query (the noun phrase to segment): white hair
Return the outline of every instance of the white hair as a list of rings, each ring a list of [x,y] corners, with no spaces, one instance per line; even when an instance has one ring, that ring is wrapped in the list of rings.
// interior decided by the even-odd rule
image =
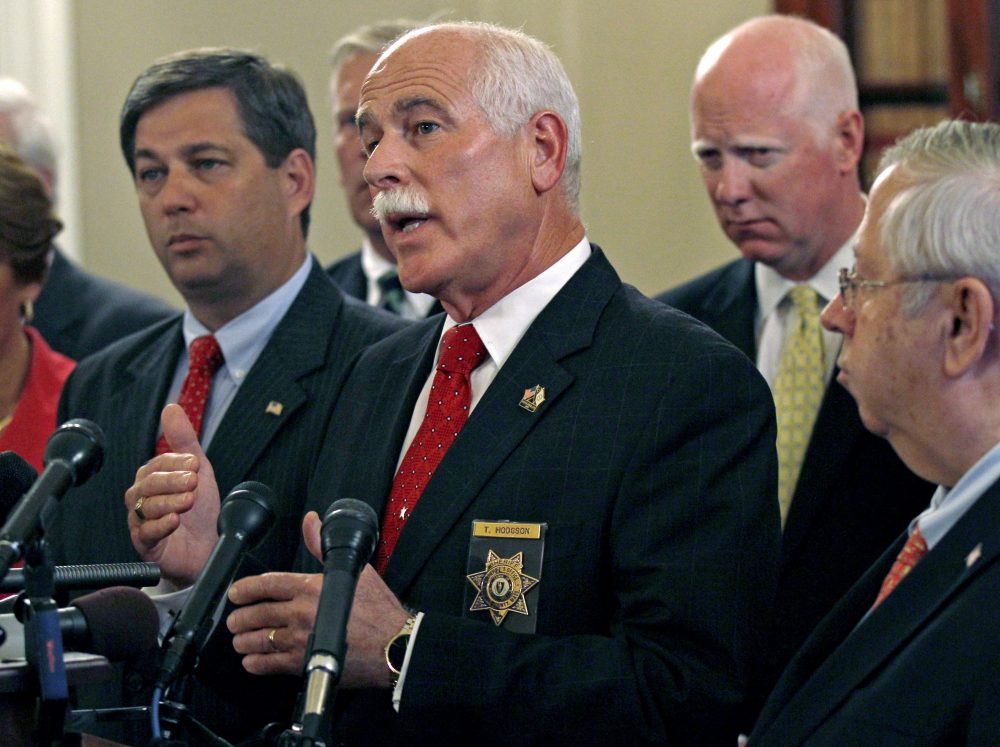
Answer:
[[[974,276],[987,285],[996,303],[1000,302],[1000,124],[945,121],[936,126],[916,130],[886,151],[880,162],[879,172],[895,166],[892,178],[899,179],[901,186],[883,212],[878,227],[880,239],[892,266],[904,277],[956,278]],[[925,308],[935,289],[929,284],[914,284],[905,290],[903,312],[914,316]]]
[[[56,176],[56,156],[54,142],[49,121],[39,109],[35,100],[26,87],[18,81],[9,77],[0,77],[0,114],[9,117],[15,140],[10,145],[26,163],[37,171],[46,172],[55,180]]]
[[[520,31],[482,22],[459,22],[435,24],[405,35],[395,42],[390,49],[429,29],[456,30],[476,42],[479,64],[469,72],[471,94],[490,125],[496,132],[512,136],[539,111],[552,110],[565,122],[568,133],[566,161],[560,183],[568,204],[574,212],[578,211],[582,142],[579,103],[562,63],[547,44]]]

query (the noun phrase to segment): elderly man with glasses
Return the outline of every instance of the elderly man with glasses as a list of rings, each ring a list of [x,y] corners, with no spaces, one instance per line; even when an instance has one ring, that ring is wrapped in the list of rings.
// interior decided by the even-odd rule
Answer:
[[[838,379],[855,397],[864,426],[887,439],[904,463],[920,476],[940,485],[930,504],[826,618],[788,666],[750,738],[750,745],[937,744],[995,744],[1000,733],[1000,627],[995,623],[1000,601],[1000,392],[1000,342],[995,327],[1000,290],[1000,125],[946,122],[910,135],[885,154],[856,245],[856,269],[840,272],[840,294],[823,311],[823,325],[843,335]]]

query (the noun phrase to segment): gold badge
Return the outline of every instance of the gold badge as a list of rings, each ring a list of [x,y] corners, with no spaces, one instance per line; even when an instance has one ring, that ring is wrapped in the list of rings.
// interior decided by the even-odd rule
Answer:
[[[491,549],[487,555],[485,571],[467,575],[468,581],[478,590],[469,611],[488,610],[496,626],[501,625],[508,613],[512,612],[523,615],[530,615],[524,594],[538,583],[539,579],[523,574],[523,553],[519,552],[510,558],[502,558]]]
[[[545,400],[545,388],[539,384],[533,387],[525,389],[523,397],[519,403],[520,406],[530,412],[535,412]]]
[[[283,404],[280,402],[271,400],[266,407],[266,413],[271,415],[278,416],[282,415],[283,408]]]

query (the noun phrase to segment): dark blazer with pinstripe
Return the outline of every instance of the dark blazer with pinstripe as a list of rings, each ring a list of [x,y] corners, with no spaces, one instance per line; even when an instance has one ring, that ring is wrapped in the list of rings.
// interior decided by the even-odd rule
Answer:
[[[771,619],[768,654],[759,693],[761,703],[788,660],[820,620],[917,514],[927,507],[934,487],[910,473],[885,440],[868,432],[862,424],[853,398],[836,380],[836,371],[819,410],[783,534],[782,561],[776,602]],[[755,361],[757,357],[754,324],[757,302],[753,263],[741,258],[656,297],[708,324]]]
[[[351,361],[362,348],[406,324],[395,317],[344,297],[315,264],[304,286],[255,363],[224,416],[208,450],[222,497],[239,482],[250,479],[268,484],[279,497],[278,522],[254,554],[267,568],[289,568],[300,537],[304,487],[318,455],[320,435],[326,431],[334,404]],[[59,422],[76,417],[90,418],[105,430],[106,440],[104,464],[100,472],[85,485],[68,493],[47,533],[59,563],[89,563],[136,560],[127,529],[123,492],[133,483],[136,470],[153,455],[160,414],[183,343],[179,316],[125,339],[78,367],[64,388],[59,410]],[[267,406],[272,401],[282,403],[280,415]]]
[[[914,747],[921,745],[996,745],[1000,739],[1000,630],[996,615],[1000,589],[1000,484],[992,486],[864,622],[859,623],[873,604],[883,580],[906,539],[901,536],[820,625],[789,665],[771,696],[750,739],[751,747],[810,745],[820,746],[867,745]]]
[[[398,718],[390,708],[388,692],[341,692],[340,739],[349,744],[435,743],[506,744],[715,744],[736,734],[732,716],[743,695],[753,624],[770,604],[778,552],[773,409],[764,380],[745,357],[707,328],[625,286],[597,247],[592,255],[534,321],[482,398],[421,496],[398,541],[384,579],[405,604],[425,612],[409,665]],[[310,494],[311,506],[322,511],[332,499],[347,496],[369,501],[380,516],[418,393],[427,378],[442,327],[440,318],[419,323],[366,350],[346,383]],[[478,519],[547,523],[534,635],[513,633],[495,625],[484,611],[471,612],[467,568],[471,523]],[[542,385],[547,399],[534,413],[518,406],[527,388]]]
[[[309,277],[234,397],[207,451],[223,497],[242,480],[258,480],[272,488],[278,498],[277,521],[259,547],[251,552],[254,564],[273,570],[289,569],[301,539],[301,523],[308,479],[316,463],[323,434],[331,427],[330,416],[351,362],[363,347],[410,323],[342,295],[315,261]],[[60,421],[79,416],[99,423],[106,436],[104,465],[98,474],[64,498],[46,532],[57,563],[101,563],[138,560],[128,534],[123,498],[138,468],[153,455],[161,410],[183,345],[180,316],[122,340],[80,364],[63,390],[59,413]],[[266,706],[255,706],[248,695],[235,701],[243,710],[226,712],[232,704],[213,702],[201,716],[233,740],[247,736],[268,718],[289,717],[290,713],[269,713]],[[219,655],[232,654],[228,633],[215,636]],[[281,414],[273,414],[272,401],[282,403]],[[231,679],[230,694],[243,694]]]

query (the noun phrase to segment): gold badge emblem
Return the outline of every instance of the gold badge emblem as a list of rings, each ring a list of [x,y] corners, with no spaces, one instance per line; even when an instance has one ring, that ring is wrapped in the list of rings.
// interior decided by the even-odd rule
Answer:
[[[283,404],[280,402],[272,400],[267,404],[265,412],[268,414],[275,416],[281,416],[283,409]]]
[[[487,555],[485,571],[467,575],[468,580],[478,590],[469,611],[488,610],[496,626],[501,625],[508,613],[512,612],[523,615],[530,615],[524,594],[538,583],[539,579],[522,574],[523,562],[523,553],[519,552],[510,558],[502,558],[491,549]]]
[[[532,413],[536,411],[545,400],[545,388],[540,385],[534,385],[536,386],[525,389],[524,394],[518,405],[523,408]]]

